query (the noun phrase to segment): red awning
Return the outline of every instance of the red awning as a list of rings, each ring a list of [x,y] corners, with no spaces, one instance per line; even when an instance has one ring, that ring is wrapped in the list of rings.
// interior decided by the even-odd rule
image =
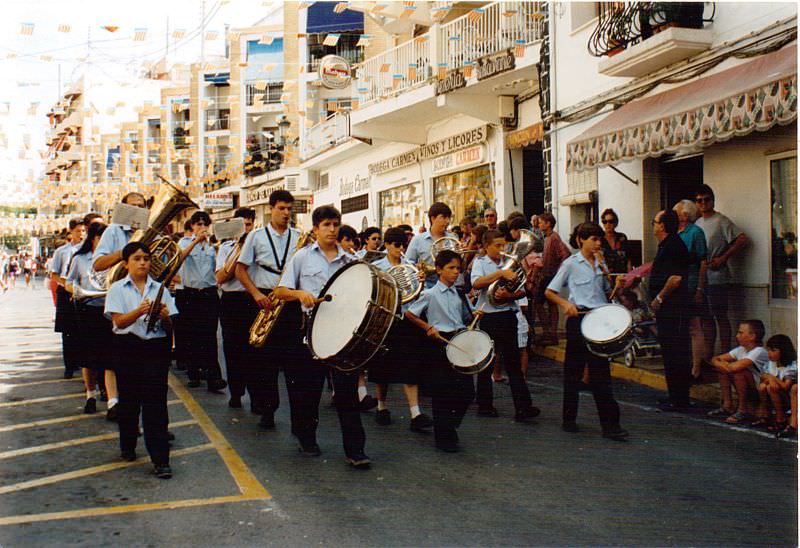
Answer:
[[[745,135],[755,130],[765,131],[777,124],[787,125],[797,118],[797,46],[793,44],[779,50],[729,69],[664,92],[628,103],[610,114],[567,145],[567,171],[578,171],[638,158],[655,157],[682,149],[702,147],[737,136]]]

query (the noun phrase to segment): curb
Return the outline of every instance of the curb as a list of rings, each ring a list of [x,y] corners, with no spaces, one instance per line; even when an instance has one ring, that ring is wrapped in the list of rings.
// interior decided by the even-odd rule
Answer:
[[[611,361],[610,368],[612,377],[643,385],[664,392],[668,391],[664,375],[635,367],[630,368],[619,362]],[[690,392],[690,398],[710,404],[718,404],[720,400],[719,386],[715,384],[692,385]],[[532,346],[533,354],[563,363],[565,354],[565,350],[561,347],[547,346]]]

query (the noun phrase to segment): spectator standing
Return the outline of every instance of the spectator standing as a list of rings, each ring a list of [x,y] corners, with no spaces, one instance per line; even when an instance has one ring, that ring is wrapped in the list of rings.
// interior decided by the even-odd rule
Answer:
[[[686,246],[678,235],[678,216],[673,210],[658,212],[652,222],[654,235],[659,241],[657,253],[653,263],[648,286],[649,296],[652,300],[650,308],[655,312],[659,343],[661,347],[669,396],[667,400],[661,401],[659,407],[665,411],[683,411],[689,408],[690,368],[690,339],[688,327],[688,318],[685,313],[688,299],[687,288],[688,273],[691,257]]]
[[[535,307],[543,329],[543,334],[541,342],[544,345],[558,345],[558,340],[557,330],[559,318],[558,306],[545,297],[545,291],[562,264],[570,255],[570,251],[554,230],[556,219],[549,211],[539,215],[539,228],[545,237],[542,258],[542,279],[535,299]]]
[[[628,237],[623,233],[615,231],[619,223],[619,218],[617,214],[614,210],[609,208],[603,211],[601,217],[601,221],[604,232],[604,236],[602,240],[602,248],[605,261],[611,273],[626,273],[631,270],[630,263],[627,252],[627,247]]]
[[[728,306],[731,290],[731,271],[728,263],[731,258],[739,254],[749,242],[749,238],[729,218],[715,210],[715,194],[709,185],[702,185],[697,192],[695,200],[701,216],[694,223],[704,231],[708,250],[708,266],[706,292],[711,314],[718,325],[721,345],[723,349],[731,348],[731,326],[728,317]],[[712,333],[708,343],[713,352],[716,334]]]
[[[707,245],[705,235],[702,229],[694,224],[699,215],[697,205],[690,200],[683,199],[673,207],[679,219],[679,235],[686,246],[692,258],[692,263],[689,267],[687,291],[690,299],[687,303],[686,313],[689,319],[689,329],[692,347],[692,377],[698,379],[701,374],[701,367],[703,362],[710,359],[713,354],[713,350],[708,343],[709,337],[713,337],[713,319],[708,313],[705,296],[707,264]]]
[[[490,230],[498,230],[498,222],[497,211],[492,208],[488,208],[484,211],[483,216],[484,223],[488,228]]]

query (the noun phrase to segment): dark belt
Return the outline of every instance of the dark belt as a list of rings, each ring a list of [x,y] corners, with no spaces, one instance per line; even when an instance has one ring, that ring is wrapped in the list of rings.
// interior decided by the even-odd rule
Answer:
[[[184,287],[184,291],[188,294],[208,294],[212,293],[212,291],[215,295],[217,291],[216,287],[211,287],[200,289],[193,288],[189,287]]]

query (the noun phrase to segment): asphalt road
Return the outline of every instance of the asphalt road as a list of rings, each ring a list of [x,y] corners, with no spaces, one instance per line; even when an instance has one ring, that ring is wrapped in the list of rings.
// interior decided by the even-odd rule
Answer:
[[[399,387],[393,389],[390,405],[396,423],[387,427],[375,425],[373,413],[363,415],[372,470],[353,471],[344,464],[337,419],[324,394],[319,439],[324,454],[317,459],[298,456],[289,429],[288,400],[284,394],[275,432],[258,431],[256,415],[227,408],[227,397],[185,387],[186,375],[175,371],[169,396],[171,429],[176,435],[172,458],[174,476],[169,482],[153,478],[146,457],[131,465],[119,462],[115,426],[98,415],[82,415],[82,383],[62,380],[59,337],[52,332],[52,304],[46,291],[16,289],[0,297],[0,546],[89,545],[163,546],[437,546],[622,545],[797,545],[797,445],[747,429],[729,427],[702,417],[656,413],[652,406],[660,394],[634,384],[614,384],[631,441],[622,444],[601,438],[592,397],[583,395],[577,435],[560,431],[560,375],[558,363],[533,360],[529,381],[535,402],[544,412],[533,424],[514,424],[510,391],[504,384],[495,388],[501,418],[479,418],[471,408],[460,431],[463,452],[449,455],[434,450],[432,436],[411,432]]]

